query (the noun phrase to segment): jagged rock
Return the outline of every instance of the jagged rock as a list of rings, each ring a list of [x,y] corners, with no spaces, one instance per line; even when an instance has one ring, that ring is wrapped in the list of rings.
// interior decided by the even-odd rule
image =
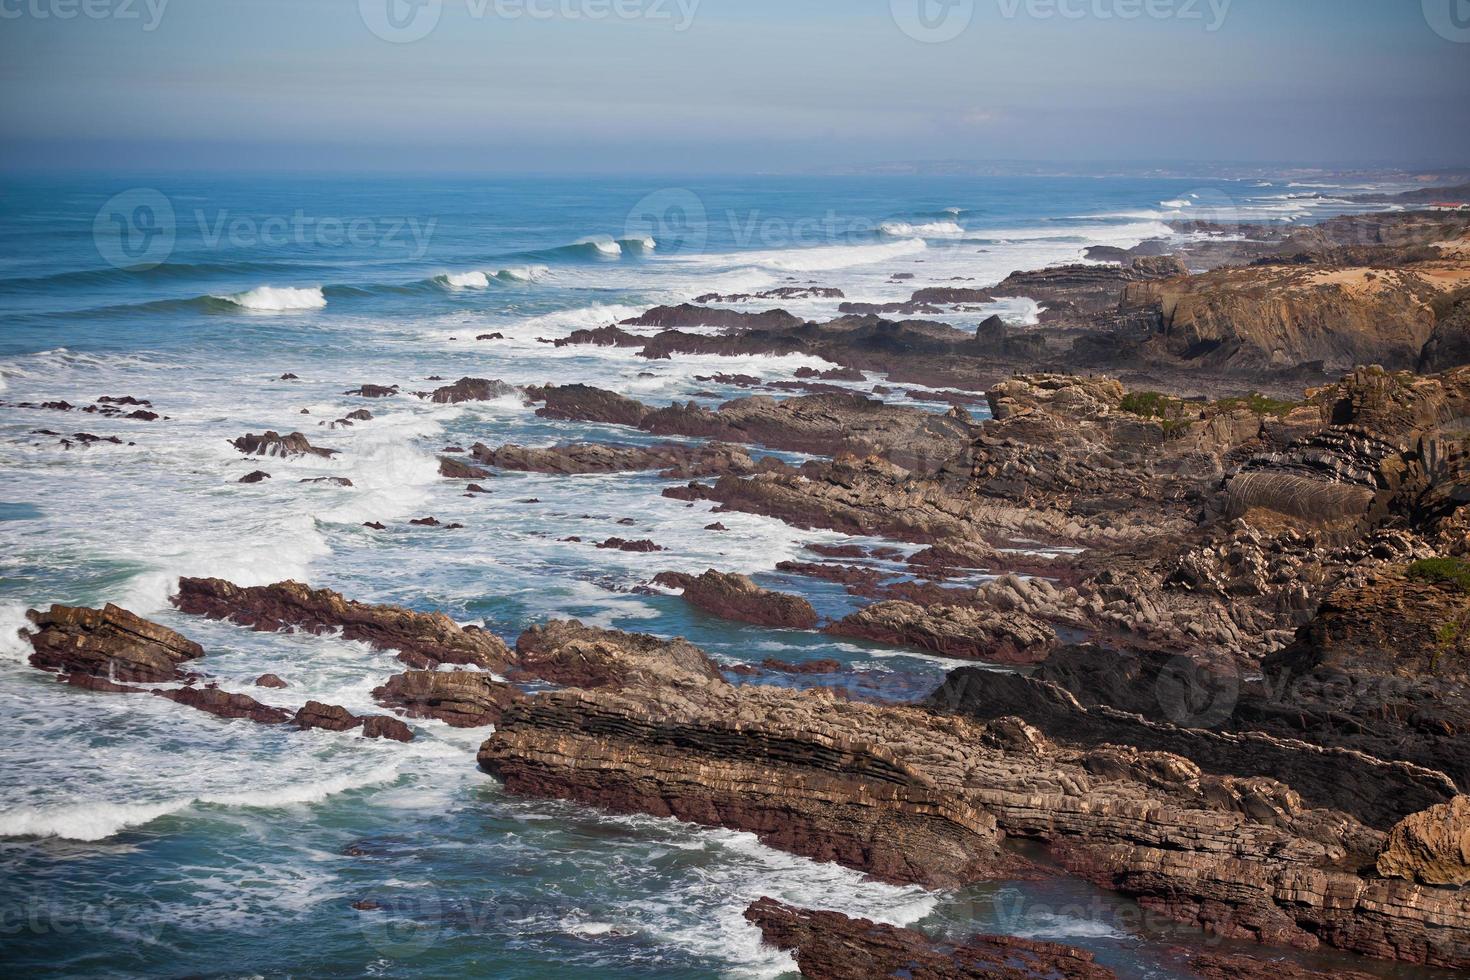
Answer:
[[[274,431],[268,431],[262,435],[248,434],[230,443],[239,451],[248,455],[287,457],[298,455],[313,455],[326,458],[336,455],[341,451],[312,446],[301,432],[295,432],[283,437]]]
[[[1407,817],[1393,829],[1376,865],[1379,874],[1385,877],[1401,878],[1429,885],[1460,887],[1470,885],[1470,797],[1461,795],[1446,803]]]
[[[1346,950],[1454,969],[1470,965],[1470,893],[1361,875],[1383,849],[1385,836],[1338,811],[1309,808],[1292,788],[1273,779],[1207,775],[1185,758],[1108,748],[1079,749],[1016,735],[1026,729],[1012,720],[991,727],[915,708],[852,703],[821,690],[800,692],[765,686],[736,687],[684,676],[684,684],[550,692],[511,707],[479,754],[480,763],[514,793],[575,799],[621,812],[640,812],[751,831],[771,846],[864,870],[886,880],[948,886],[1001,873],[997,840],[982,814],[994,816],[996,831],[1046,842],[1061,865],[1158,911],[1234,938],[1309,946],[1325,942]]]
[[[301,730],[320,729],[336,732],[345,732],[363,725],[364,720],[352,714],[341,706],[329,705],[316,701],[309,701],[294,715],[294,722]]]
[[[157,690],[152,692],[157,696],[227,719],[247,719],[260,724],[283,724],[291,720],[292,712],[262,704],[247,695],[227,692],[214,688],[185,687],[173,690]]]
[[[288,687],[287,683],[276,675],[267,673],[262,675],[254,682],[257,687],[272,689],[284,689]]]
[[[439,475],[444,478],[458,480],[472,480],[487,479],[493,476],[488,470],[445,456],[439,456]]]
[[[399,392],[399,386],[384,386],[372,384],[365,384],[358,388],[344,392],[343,394],[368,398],[383,398],[396,396]]]
[[[505,708],[524,698],[516,689],[483,673],[468,671],[428,671],[408,671],[390,678],[389,682],[373,692],[374,699],[385,707],[401,709],[411,718],[435,718],[457,728],[481,727],[498,723]]]
[[[465,665],[501,671],[511,662],[511,653],[501,639],[477,627],[461,627],[441,613],[427,614],[387,605],[374,606],[351,601],[330,590],[313,590],[303,584],[287,581],[270,586],[243,588],[222,580],[182,578],[173,603],[184,612],[229,621],[263,631],[276,631],[290,627],[317,634],[340,632],[345,639],[363,642],[377,649],[398,651],[400,660],[415,668],[431,668],[443,664]]]
[[[832,635],[864,639],[887,644],[914,646],[948,656],[1017,664],[1038,662],[1046,657],[1056,640],[1056,633],[1052,628],[1023,614],[1009,614],[952,606],[933,606],[926,608],[905,601],[888,601],[869,606],[828,626],[824,631]]]
[[[846,916],[838,912],[802,910],[765,897],[748,906],[744,917],[760,929],[764,944],[794,953],[802,976],[814,980],[853,980],[857,978],[903,977],[922,980],[1110,980],[1117,974],[1095,962],[1091,953],[1054,943],[1004,936],[977,935],[958,943],[933,939],[918,931]]]
[[[747,473],[756,471],[756,464],[744,449],[718,443],[708,443],[695,446],[678,444],[652,447],[620,446],[601,443],[580,443],[546,448],[530,448],[512,444],[493,449],[478,443],[471,451],[478,460],[489,466],[512,471],[575,475],[660,470],[662,476],[672,479],[689,479],[732,473]]]
[[[466,377],[453,384],[439,388],[432,393],[430,400],[440,404],[454,404],[470,401],[487,401],[519,394],[519,389],[498,380],[492,380]]]
[[[325,485],[343,487],[353,487],[354,485],[350,479],[341,477],[320,477],[316,478],[303,479],[297,482],[304,484]]]
[[[126,682],[166,682],[186,679],[180,665],[204,656],[204,648],[175,632],[109,603],[101,610],[53,605],[47,611],[29,610],[26,617],[35,629],[26,635],[34,650],[28,661],[37,668],[55,673],[88,675]]]
[[[412,729],[405,723],[398,719],[385,716],[369,716],[364,719],[363,737],[374,739],[386,739],[406,743],[414,741],[415,735]]]
[[[629,540],[617,537],[612,537],[596,545],[599,550],[615,550],[632,553],[652,553],[666,550],[649,539]]]
[[[548,406],[537,413],[547,417],[629,425],[659,435],[695,436],[727,442],[756,444],[787,451],[824,455],[881,453],[906,466],[933,470],[965,449],[971,438],[971,427],[963,421],[907,407],[892,406],[848,392],[809,395],[779,401],[766,395],[735,400],[712,412],[692,402],[656,410],[607,391],[576,385],[542,390]]]
[[[775,592],[761,588],[747,576],[709,570],[698,576],[668,572],[659,574],[654,581],[671,589],[682,589],[685,600],[703,611],[722,618],[778,628],[795,629],[814,629],[818,621],[817,612],[805,598]]]
[[[699,685],[710,682],[723,682],[719,668],[701,649],[681,639],[665,640],[646,635],[587,627],[578,621],[556,621],[529,629],[520,636],[516,645],[517,673],[564,686],[586,688],[670,685]]]
[[[247,484],[254,484],[262,482],[271,478],[271,474],[261,471],[254,471],[239,479],[238,483]]]
[[[802,323],[801,319],[781,310],[771,310],[760,313],[752,313],[703,307],[690,304],[683,304],[676,307],[658,307],[648,310],[636,317],[622,321],[622,325],[663,327],[719,327],[738,330],[777,329],[798,326]]]

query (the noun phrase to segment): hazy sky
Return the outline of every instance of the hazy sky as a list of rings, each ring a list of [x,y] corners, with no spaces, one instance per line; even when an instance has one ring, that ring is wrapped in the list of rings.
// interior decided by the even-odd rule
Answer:
[[[1470,163],[1470,0],[0,0],[0,166],[29,169],[173,168],[641,172],[751,172],[926,159],[1252,161],[1460,165]]]

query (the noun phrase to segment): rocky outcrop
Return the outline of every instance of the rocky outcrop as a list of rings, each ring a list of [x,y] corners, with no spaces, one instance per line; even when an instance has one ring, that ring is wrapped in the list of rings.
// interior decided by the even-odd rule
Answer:
[[[1013,273],[989,291],[996,297],[1025,296],[1053,308],[1059,307],[1082,313],[1102,312],[1116,307],[1128,285],[1187,275],[1188,269],[1172,256],[1135,257],[1120,266],[1082,264],[1048,268],[1043,270]]]
[[[301,432],[296,432],[283,436],[274,431],[268,431],[262,435],[247,434],[230,443],[239,451],[247,455],[286,457],[302,455],[312,455],[327,459],[341,451],[312,446]]]
[[[447,456],[438,456],[439,466],[439,474],[442,478],[457,480],[477,480],[490,478],[492,474],[487,470]]]
[[[771,846],[860,869],[886,880],[947,886],[1001,874],[998,862],[1015,861],[996,848],[996,832],[1043,841],[1065,867],[1160,912],[1233,938],[1310,947],[1322,943],[1357,952],[1458,969],[1470,965],[1470,894],[1365,874],[1385,847],[1386,836],[1339,811],[1311,807],[1293,788],[1270,777],[1211,776],[1183,757],[1122,747],[1075,748],[1053,742],[1017,718],[980,723],[908,707],[882,707],[839,700],[831,692],[731,686],[684,676],[682,685],[550,692],[511,707],[479,754],[480,763],[515,793],[573,799],[621,812],[641,812],[752,831]]]
[[[456,404],[471,401],[488,401],[519,394],[520,390],[513,386],[497,380],[463,377],[458,382],[437,389],[430,396],[431,401],[438,404]]]
[[[826,627],[824,631],[831,635],[863,639],[886,644],[917,647],[947,656],[1011,664],[1030,664],[1045,659],[1057,637],[1052,628],[1023,614],[1010,614],[957,606],[932,606],[925,608],[906,601],[888,601],[871,605]]]
[[[402,710],[410,718],[435,718],[457,728],[481,727],[498,723],[505,709],[524,698],[515,688],[484,673],[469,671],[408,671],[395,676],[373,692],[374,700],[385,707]]]
[[[28,661],[41,670],[70,675],[81,674],[123,682],[154,683],[184,680],[188,676],[180,667],[205,655],[202,647],[175,632],[109,603],[102,610],[57,605],[45,611],[31,610],[26,614],[33,630],[26,635],[34,651]]]
[[[646,687],[668,684],[675,687],[722,683],[719,667],[699,648],[682,639],[666,640],[646,635],[588,627],[577,621],[556,621],[529,629],[519,637],[516,646],[517,661],[516,676],[526,676],[564,686],[588,689]]]
[[[663,476],[673,479],[692,479],[733,473],[740,474],[753,472],[758,468],[747,452],[741,448],[718,443],[694,445],[671,444],[651,447],[613,445],[602,443],[578,443],[544,448],[530,448],[511,444],[495,449],[479,444],[471,448],[475,458],[489,466],[511,471],[572,475],[595,474],[659,470]]]
[[[698,576],[668,572],[660,574],[654,581],[671,589],[682,589],[684,599],[701,610],[721,618],[785,629],[814,629],[818,621],[817,612],[805,598],[764,590],[747,576],[709,570]]]
[[[1324,363],[1328,370],[1345,371],[1359,364],[1380,364],[1392,368],[1415,368],[1436,326],[1435,304],[1449,285],[1470,283],[1470,266],[1457,262],[1405,266],[1387,274],[1370,268],[1260,267],[1220,269],[1201,275],[1130,285],[1123,298],[1123,308],[1156,310],[1162,321],[1161,347],[1180,361],[1221,370],[1258,370],[1262,368],[1290,368],[1310,362]]]
[[[1448,308],[1437,320],[1433,329],[1420,354],[1417,370],[1424,373],[1450,370],[1470,364],[1470,295],[1445,304]]]
[[[443,664],[475,666],[487,670],[503,670],[511,660],[510,650],[496,635],[475,627],[461,627],[442,613],[427,614],[389,605],[368,605],[349,600],[330,590],[313,590],[305,585],[289,581],[261,587],[241,587],[219,579],[182,578],[172,603],[186,613],[234,622],[263,632],[291,628],[318,634],[341,632],[345,639],[363,642],[377,649],[398,651],[399,659],[415,668],[433,668]]]
[[[1376,863],[1378,874],[1390,878],[1402,878],[1424,884],[1460,888],[1470,884],[1470,797],[1458,796],[1449,802],[1407,817],[1393,829]]]
[[[732,401],[712,412],[693,403],[656,410],[609,392],[578,386],[541,389],[548,406],[537,413],[547,417],[630,425],[658,435],[702,437],[719,441],[763,445],[774,449],[823,455],[850,453],[884,455],[906,466],[931,469],[966,449],[971,437],[970,426],[962,420],[909,408],[891,406],[853,394],[826,393],[779,400],[764,395]]]
[[[900,741],[892,744],[872,731],[851,739],[843,722],[831,716],[845,706],[831,698],[794,701],[789,693],[762,688],[736,689],[712,682],[697,687],[641,692],[632,698],[613,692],[571,690],[538,696],[509,710],[479,753],[480,764],[516,794],[573,799],[622,813],[645,813],[752,832],[768,845],[822,861],[836,861],[889,881],[948,885],[1017,873],[1017,860],[1002,853],[993,821],[986,814],[944,794],[920,772],[900,760],[911,740],[929,734],[897,725],[883,733]]]
[[[335,732],[343,732],[352,730],[363,725],[364,719],[354,715],[341,706],[329,705],[313,700],[306,703],[295,715],[293,721],[296,726],[302,730],[319,729]]]
[[[584,384],[574,384],[526,389],[529,400],[544,402],[544,406],[535,413],[543,418],[602,423],[638,427],[651,410],[636,400]]]
[[[732,330],[771,330],[798,326],[804,321],[782,310],[777,309],[758,313],[751,313],[683,304],[675,307],[658,307],[648,310],[636,317],[622,321],[622,325],[668,328],[687,327],[714,327]]]
[[[286,710],[265,705],[247,695],[227,692],[214,687],[185,687],[171,690],[154,690],[154,695],[226,719],[246,719],[261,724],[284,724],[292,720],[292,713]]]
[[[764,897],[747,908],[745,918],[760,929],[764,944],[793,953],[802,976],[815,980],[853,980],[857,978],[903,977],[926,980],[1109,980],[1117,975],[1096,963],[1091,953],[1058,944],[1012,937],[975,935],[959,943],[935,940],[918,931],[846,916],[841,913],[800,909]]]
[[[288,687],[287,683],[279,677],[274,674],[267,673],[260,676],[254,681],[255,686],[268,689],[284,689]]]
[[[398,719],[385,716],[369,716],[364,721],[363,737],[371,739],[384,739],[397,741],[405,743],[411,742],[416,738],[413,730],[406,724]]]

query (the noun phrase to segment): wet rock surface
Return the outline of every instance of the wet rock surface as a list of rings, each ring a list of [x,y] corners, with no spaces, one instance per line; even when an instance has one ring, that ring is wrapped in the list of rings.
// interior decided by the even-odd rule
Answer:
[[[849,917],[840,913],[800,909],[764,897],[747,908],[744,917],[760,930],[764,944],[793,953],[802,976],[816,980],[851,980],[855,978],[908,977],[917,980],[945,980],[965,978],[992,980],[1111,980],[1117,974],[1095,962],[1091,953],[1058,944],[1003,936],[973,936],[959,943],[935,940],[918,931]]]
[[[186,680],[182,666],[205,655],[202,646],[173,631],[109,603],[102,610],[54,605],[45,611],[31,610],[26,614],[33,631],[27,635],[33,650],[28,662],[43,670],[64,674],[81,674],[125,682],[150,683]]]
[[[682,589],[685,600],[702,610],[718,617],[777,628],[794,629],[814,629],[818,622],[818,615],[809,602],[803,598],[763,589],[746,576],[709,570],[697,576],[668,572],[662,573],[655,578],[656,583],[672,589]]]
[[[412,667],[429,668],[442,664],[469,665],[491,670],[504,669],[512,659],[509,649],[497,636],[474,627],[461,627],[442,613],[427,614],[389,605],[372,606],[349,600],[330,590],[313,590],[301,583],[285,582],[270,586],[243,588],[219,579],[183,578],[173,602],[182,611],[266,631],[293,628],[317,634],[340,632],[344,638],[363,642],[378,649],[397,651],[400,659]]]

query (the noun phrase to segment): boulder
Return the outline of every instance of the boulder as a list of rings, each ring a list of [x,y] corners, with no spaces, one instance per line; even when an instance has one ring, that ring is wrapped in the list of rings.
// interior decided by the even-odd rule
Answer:
[[[239,451],[248,455],[286,457],[301,455],[313,455],[325,458],[338,454],[338,450],[315,447],[310,444],[302,433],[296,432],[283,436],[274,431],[268,431],[262,435],[248,434],[235,440],[231,444]]]
[[[186,676],[180,666],[203,656],[204,648],[175,632],[109,603],[101,610],[55,605],[46,611],[28,610],[27,617],[35,630],[27,635],[34,651],[28,660],[35,667],[56,673],[90,675],[125,682],[165,682],[183,680]]]
[[[703,611],[722,618],[778,628],[810,630],[816,627],[818,619],[815,609],[803,598],[763,589],[746,576],[709,570],[698,576],[675,573],[661,573],[654,581],[669,588],[682,589],[685,600]]]
[[[1378,873],[1384,877],[1405,879],[1423,884],[1459,888],[1470,884],[1470,796],[1461,795],[1448,802],[1407,817],[1392,830],[1385,847],[1376,862]]]

